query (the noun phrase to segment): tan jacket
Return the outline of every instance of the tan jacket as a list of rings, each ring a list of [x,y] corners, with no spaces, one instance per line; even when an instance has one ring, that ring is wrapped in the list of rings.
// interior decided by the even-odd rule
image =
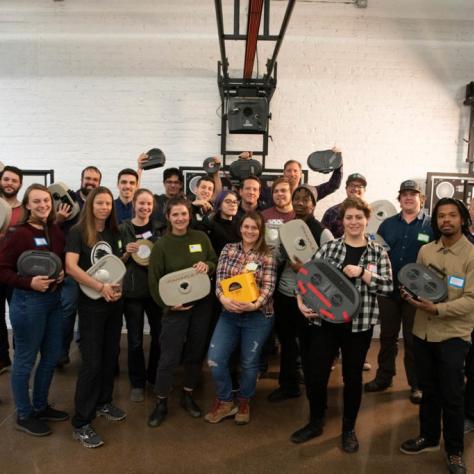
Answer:
[[[418,254],[417,263],[427,266],[431,264],[445,273],[448,286],[448,297],[446,301],[436,304],[439,314],[433,315],[419,309],[416,312],[413,330],[413,335],[430,342],[437,342],[458,337],[470,342],[474,325],[474,245],[464,236],[451,247],[444,247],[441,240],[432,242],[423,246]]]

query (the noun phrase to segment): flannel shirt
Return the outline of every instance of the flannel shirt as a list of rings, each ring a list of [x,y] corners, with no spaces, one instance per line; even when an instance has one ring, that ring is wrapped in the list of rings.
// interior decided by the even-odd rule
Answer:
[[[379,312],[376,295],[389,296],[393,289],[392,274],[390,261],[388,255],[382,246],[370,240],[360,259],[359,265],[371,272],[371,280],[369,285],[365,284],[361,278],[356,278],[354,285],[361,295],[361,303],[359,315],[355,316],[352,321],[352,332],[360,332],[368,330],[374,325],[378,323],[379,316]],[[346,253],[346,246],[343,237],[329,242],[322,246],[316,253],[314,258],[325,260],[332,264],[342,271],[342,265],[345,259]],[[320,318],[315,318],[311,324],[321,325]]]
[[[252,250],[245,252],[241,242],[237,243],[230,243],[225,245],[219,257],[216,274],[216,295],[219,299],[223,292],[219,281],[247,272],[246,265],[253,262],[257,264],[257,268],[254,272],[255,280],[260,292],[260,296],[255,302],[261,306],[262,312],[269,317],[273,315],[273,307],[272,296],[275,288],[276,280],[276,260],[272,253],[264,254],[260,254]]]

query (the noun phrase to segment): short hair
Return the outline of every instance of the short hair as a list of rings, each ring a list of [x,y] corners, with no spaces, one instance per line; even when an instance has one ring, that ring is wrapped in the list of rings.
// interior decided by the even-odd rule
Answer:
[[[219,192],[214,201],[214,207],[215,211],[219,211],[221,209],[222,203],[227,196],[230,195],[234,196],[240,202],[240,198],[236,192],[232,190],[230,190],[226,189]]]
[[[18,167],[14,166],[6,165],[0,173],[0,179],[2,178],[4,173],[7,171],[8,171],[15,174],[19,177],[20,184],[24,183],[23,182],[23,172]]]
[[[302,170],[302,166],[300,162],[296,160],[292,159],[287,161],[286,161],[283,168],[285,170],[287,166],[289,166],[291,164],[297,164],[300,169],[301,170]]]
[[[462,201],[453,198],[449,198],[441,198],[436,204],[433,210],[431,222],[432,227],[435,240],[439,240],[442,234],[438,226],[437,220],[438,216],[439,208],[445,205],[454,205],[458,210],[460,214],[462,221],[461,229],[463,234],[470,235],[470,231],[469,228],[472,222],[469,212],[467,208]]]
[[[92,166],[88,166],[82,170],[81,175],[81,181],[83,180],[85,172],[91,170],[89,171],[93,171],[99,174],[99,183],[102,179],[102,174],[100,170],[95,166],[91,165]]]
[[[259,177],[258,177],[254,175],[250,175],[241,180],[240,184],[240,188],[241,190],[244,186],[245,181],[249,180],[253,180],[258,182],[260,187],[260,191],[262,188],[262,182]]]
[[[136,179],[138,184],[139,178],[138,174],[134,169],[128,168],[124,168],[126,169],[122,169],[118,174],[117,178],[117,182],[119,182],[122,175],[133,175]]]
[[[272,185],[271,190],[272,196],[277,185],[284,183],[288,184],[288,185],[290,189],[290,194],[291,192],[291,185],[289,179],[285,177],[279,177],[274,181]]]
[[[345,214],[348,209],[356,209],[362,211],[367,219],[369,219],[371,215],[371,208],[367,202],[357,197],[350,197],[352,198],[347,198],[342,202],[339,213],[339,218],[342,220]]]
[[[206,181],[212,183],[215,189],[215,182],[212,176],[208,175],[204,175],[199,178],[196,184],[196,188],[197,187],[202,183],[200,182]]]
[[[169,167],[171,168],[166,168],[163,173],[163,182],[170,178],[172,176],[177,176],[179,181],[184,184],[184,177],[182,171],[177,168],[173,167]]]

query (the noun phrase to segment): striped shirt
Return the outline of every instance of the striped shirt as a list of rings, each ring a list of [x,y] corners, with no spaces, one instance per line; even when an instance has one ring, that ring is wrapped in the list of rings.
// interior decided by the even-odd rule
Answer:
[[[378,323],[379,316],[379,312],[376,295],[389,296],[393,289],[392,274],[390,261],[388,255],[382,246],[370,240],[361,257],[358,265],[362,266],[371,273],[371,278],[368,286],[361,278],[356,278],[354,285],[359,292],[361,297],[360,313],[352,319],[352,332],[360,332],[368,330],[374,325]],[[342,265],[346,256],[346,247],[343,237],[329,242],[322,246],[317,252],[314,258],[318,259],[322,259],[332,264],[342,271]],[[321,325],[320,318],[316,318],[310,321],[312,324]]]
[[[216,274],[216,296],[219,298],[223,293],[222,289],[220,285],[220,281],[244,273],[248,270],[247,265],[251,263],[257,265],[254,273],[256,284],[260,291],[260,295],[256,302],[260,306],[263,313],[267,316],[273,315],[273,307],[272,296],[275,288],[276,280],[276,260],[271,252],[263,255],[252,250],[245,252],[241,242],[238,243],[230,243],[225,245],[219,257]],[[252,267],[256,266],[250,265]]]

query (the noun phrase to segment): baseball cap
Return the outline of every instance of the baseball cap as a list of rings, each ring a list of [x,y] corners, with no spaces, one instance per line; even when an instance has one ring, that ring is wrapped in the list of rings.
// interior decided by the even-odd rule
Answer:
[[[367,181],[365,177],[359,173],[353,173],[348,176],[346,181],[346,185],[354,181],[360,181],[364,186],[365,188],[367,185]]]
[[[399,193],[406,190],[410,190],[415,191],[421,193],[421,188],[419,184],[416,181],[412,180],[404,180],[400,185]]]

